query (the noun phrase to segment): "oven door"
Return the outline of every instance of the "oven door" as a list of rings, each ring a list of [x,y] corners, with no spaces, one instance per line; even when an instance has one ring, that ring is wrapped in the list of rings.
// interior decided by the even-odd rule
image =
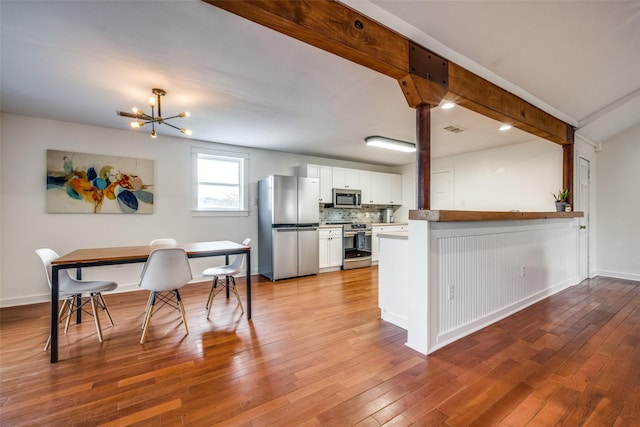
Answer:
[[[343,260],[343,269],[350,269],[371,266],[371,249],[372,235],[371,230],[363,231],[357,231],[344,231],[343,236],[344,257]]]

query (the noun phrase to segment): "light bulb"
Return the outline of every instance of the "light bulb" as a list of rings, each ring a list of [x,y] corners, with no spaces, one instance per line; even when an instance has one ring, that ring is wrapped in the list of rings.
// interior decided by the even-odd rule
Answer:
[[[181,112],[180,114],[179,112],[179,117],[183,118],[186,117],[190,117],[190,113],[188,112]]]
[[[132,111],[134,114],[138,114],[139,113],[139,109],[137,107],[133,107],[132,110]]]
[[[149,103],[150,107],[154,107],[156,105],[156,101],[155,97],[150,97],[149,99]]]
[[[180,132],[188,136],[191,136],[192,135],[192,131],[188,129],[184,128],[180,128]]]
[[[132,122],[131,121],[130,126],[133,128],[140,128],[140,122]]]
[[[155,130],[152,130],[151,134],[151,138],[156,139],[157,135]]]
[[[454,108],[455,104],[455,103],[448,101],[441,105],[443,106],[439,107],[444,110],[450,109]]]
[[[502,125],[499,129],[500,131],[504,131],[508,130],[512,128],[512,126],[510,125],[504,124],[506,125]]]

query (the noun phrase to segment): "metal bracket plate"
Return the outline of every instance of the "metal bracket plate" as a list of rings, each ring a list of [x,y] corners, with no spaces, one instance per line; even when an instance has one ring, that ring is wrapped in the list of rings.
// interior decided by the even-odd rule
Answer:
[[[423,47],[412,42],[409,42],[409,60],[410,72],[413,74],[448,88],[448,61]]]

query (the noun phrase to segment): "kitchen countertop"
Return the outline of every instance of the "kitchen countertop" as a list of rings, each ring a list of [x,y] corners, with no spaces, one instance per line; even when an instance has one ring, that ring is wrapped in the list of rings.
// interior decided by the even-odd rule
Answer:
[[[406,222],[394,222],[392,223],[371,223],[372,227],[385,226],[405,226],[409,224]],[[325,223],[319,225],[319,228],[342,228],[344,224],[331,224]]]
[[[502,211],[468,211],[446,210],[411,210],[408,217],[412,220],[439,222],[472,221],[494,221],[517,220],[551,219],[564,218],[575,218],[584,216],[584,212],[528,212],[510,211],[506,212]]]

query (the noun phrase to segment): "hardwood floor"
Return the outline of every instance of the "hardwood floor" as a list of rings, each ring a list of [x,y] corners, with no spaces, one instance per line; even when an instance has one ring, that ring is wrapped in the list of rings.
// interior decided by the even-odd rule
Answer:
[[[103,320],[105,341],[100,344],[92,321],[71,326],[68,335],[61,334],[60,363],[52,365],[42,348],[48,334],[48,304],[1,309],[0,348],[0,423],[4,426],[124,426],[212,426],[381,426],[493,425],[508,426],[640,426],[640,282],[599,277],[573,287],[425,357],[405,346],[406,331],[380,320],[377,305],[377,268],[344,271],[273,283],[255,276],[253,318],[249,323],[236,306],[234,298],[215,297],[211,320],[206,320],[207,283],[190,285],[182,290],[190,331],[186,337],[177,311],[166,308],[153,318],[146,344],[138,344],[147,292],[104,295],[116,324],[112,328]],[[237,281],[242,292],[244,280]]]

